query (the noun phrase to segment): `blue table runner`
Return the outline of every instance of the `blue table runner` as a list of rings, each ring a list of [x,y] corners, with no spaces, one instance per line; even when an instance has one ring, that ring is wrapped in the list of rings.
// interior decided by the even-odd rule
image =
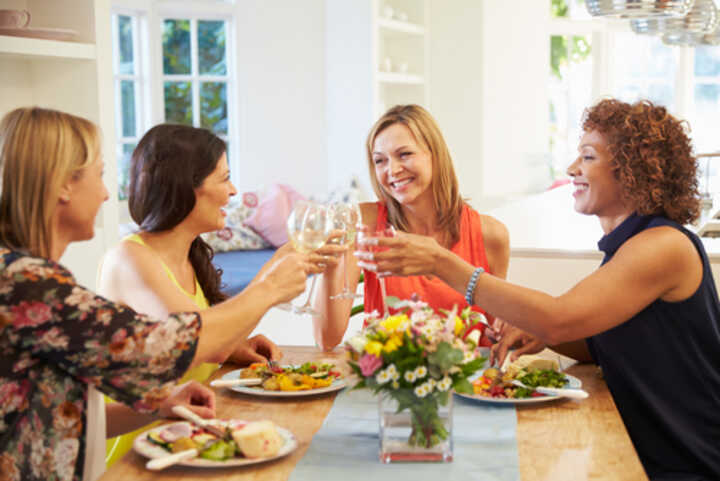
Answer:
[[[469,400],[454,395],[453,417],[454,459],[452,463],[402,463],[384,464],[379,461],[379,441],[378,400],[369,390],[351,391],[347,389],[338,395],[323,425],[313,438],[310,446],[291,474],[290,481],[317,481],[321,480],[362,481],[402,480],[423,481],[475,480],[482,481],[514,481],[520,479],[518,461],[516,430],[516,411],[513,405],[497,405]]]

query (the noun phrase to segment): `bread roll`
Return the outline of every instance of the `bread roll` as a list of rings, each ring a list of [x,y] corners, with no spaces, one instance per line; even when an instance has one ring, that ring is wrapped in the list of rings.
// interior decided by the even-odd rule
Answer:
[[[558,371],[558,364],[556,360],[542,358],[536,355],[521,355],[518,359],[509,365],[506,370],[506,374],[513,377],[521,370],[523,370],[528,373],[538,370],[553,370]]]
[[[283,446],[284,442],[275,425],[272,421],[266,420],[262,421],[250,422],[243,427],[232,432],[233,437],[239,449],[246,458],[263,458],[275,456]]]

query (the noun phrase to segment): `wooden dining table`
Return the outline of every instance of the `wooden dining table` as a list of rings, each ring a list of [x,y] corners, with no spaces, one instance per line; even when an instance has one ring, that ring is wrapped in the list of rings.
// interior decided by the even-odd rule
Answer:
[[[646,480],[646,476],[608,389],[595,365],[577,364],[567,369],[568,373],[580,379],[590,398],[581,401],[563,400],[521,405],[517,407],[517,438],[520,476],[523,481]],[[148,480],[194,480],[217,479],[242,481],[286,481],[295,466],[307,450],[315,433],[320,429],[334,401],[335,393],[302,397],[280,398],[252,396],[222,388],[216,390],[217,417],[250,420],[270,419],[293,432],[299,443],[299,447],[285,458],[244,467],[204,469],[176,466],[160,471],[150,471],[145,468],[147,459],[131,451],[107,471],[100,479],[104,481]],[[287,346],[282,348],[284,353],[283,363],[296,364],[308,361],[330,360],[345,368],[344,353],[340,348],[327,353],[313,347]],[[238,367],[225,364],[212,378],[216,378]]]

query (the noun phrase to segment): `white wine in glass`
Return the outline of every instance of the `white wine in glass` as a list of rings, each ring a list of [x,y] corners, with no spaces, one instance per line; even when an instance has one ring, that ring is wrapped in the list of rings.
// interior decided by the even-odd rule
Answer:
[[[327,206],[308,201],[297,201],[287,221],[287,227],[289,238],[296,251],[305,254],[310,253],[323,246],[327,240],[330,232],[329,213]],[[309,293],[306,301],[301,307],[293,306],[289,309],[299,314],[320,315],[310,305],[317,277],[313,277]],[[287,310],[287,305],[278,306]]]

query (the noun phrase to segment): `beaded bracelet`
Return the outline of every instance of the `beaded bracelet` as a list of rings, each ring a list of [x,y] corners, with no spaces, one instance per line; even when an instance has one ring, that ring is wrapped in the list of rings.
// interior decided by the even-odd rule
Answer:
[[[476,285],[477,280],[480,274],[481,274],[485,271],[483,267],[477,267],[473,272],[467,286],[465,294],[465,298],[468,304],[469,305],[473,305],[473,295]]]

